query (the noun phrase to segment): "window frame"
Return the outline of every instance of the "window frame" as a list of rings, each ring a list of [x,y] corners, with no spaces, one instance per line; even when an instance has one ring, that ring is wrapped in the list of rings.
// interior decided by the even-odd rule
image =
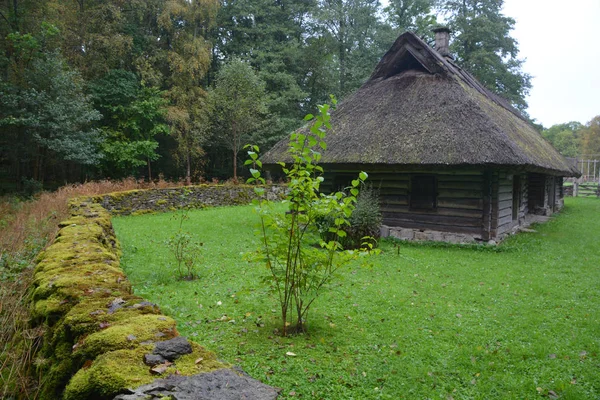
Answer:
[[[409,189],[409,196],[408,203],[410,211],[431,212],[437,212],[438,206],[438,199],[439,195],[438,190],[438,180],[436,175],[430,174],[410,174]],[[433,197],[432,206],[423,207],[423,203],[419,205],[414,203],[415,199],[415,186],[419,186],[415,182],[415,180],[430,180],[430,187],[426,194],[421,195],[420,197]]]

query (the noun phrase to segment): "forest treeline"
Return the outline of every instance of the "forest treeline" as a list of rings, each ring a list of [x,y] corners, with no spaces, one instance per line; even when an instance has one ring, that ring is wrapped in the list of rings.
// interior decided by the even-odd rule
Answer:
[[[542,135],[553,144],[553,145],[560,153],[566,157],[585,159],[595,159],[600,160],[600,114],[585,124],[575,121],[555,125],[542,131]]]
[[[525,98],[531,86],[530,76],[522,71],[517,42],[509,35],[515,20],[502,14],[502,0],[393,0],[385,7],[377,0],[0,0],[0,192],[30,190],[84,180],[132,176],[146,179],[165,178],[192,181],[231,178],[242,170],[236,161],[244,144],[251,142],[266,148],[300,125],[303,117],[334,94],[340,99],[357,89],[369,76],[377,62],[402,31],[410,30],[432,44],[432,30],[441,20],[453,30],[452,52],[459,63],[487,86],[508,99],[523,112],[526,108]]]

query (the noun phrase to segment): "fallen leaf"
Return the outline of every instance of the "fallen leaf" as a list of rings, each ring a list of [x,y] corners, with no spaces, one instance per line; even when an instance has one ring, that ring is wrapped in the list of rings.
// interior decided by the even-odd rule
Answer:
[[[460,314],[456,314],[457,319],[458,318],[462,318],[462,315]]]
[[[291,352],[286,352],[286,355],[291,357],[295,357],[296,355],[295,353]]]
[[[556,354],[550,354],[549,357],[551,359],[555,359],[556,358]]]
[[[172,365],[173,363],[166,361],[165,363],[157,365],[157,366],[151,368],[150,371],[153,374],[157,374],[159,375],[164,373],[168,368],[168,367]]]
[[[203,361],[203,359],[205,358],[201,357],[195,360],[195,364],[198,364]]]
[[[551,390],[549,391],[548,392],[548,397],[552,399],[558,399],[559,397],[557,393]]]

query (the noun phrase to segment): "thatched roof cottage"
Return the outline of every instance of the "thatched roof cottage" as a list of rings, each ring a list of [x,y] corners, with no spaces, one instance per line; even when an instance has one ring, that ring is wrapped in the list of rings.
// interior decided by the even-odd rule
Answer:
[[[498,240],[516,227],[526,223],[528,214],[550,215],[563,206],[562,178],[579,174],[536,130],[525,118],[506,101],[483,87],[474,77],[454,63],[448,52],[449,29],[436,29],[436,51],[411,32],[402,34],[380,61],[370,79],[355,93],[340,104],[331,114],[332,131],[327,136],[327,148],[321,162],[326,172],[325,180],[333,189],[345,184],[361,170],[369,173],[369,181],[380,190],[384,223],[394,235],[405,238],[458,241],[483,240]],[[266,165],[286,158],[287,140],[282,140],[262,158]]]

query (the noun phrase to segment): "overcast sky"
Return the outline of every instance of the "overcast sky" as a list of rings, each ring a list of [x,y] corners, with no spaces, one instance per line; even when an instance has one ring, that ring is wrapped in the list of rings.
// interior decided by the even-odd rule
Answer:
[[[504,14],[515,19],[516,23],[512,36],[519,41],[520,58],[526,58],[523,70],[533,76],[532,83],[533,87],[527,100],[529,105],[528,111],[531,117],[536,119],[546,127],[563,122],[578,121],[585,124],[595,116],[600,114],[600,43],[597,39],[600,35],[600,0],[504,0]]]

